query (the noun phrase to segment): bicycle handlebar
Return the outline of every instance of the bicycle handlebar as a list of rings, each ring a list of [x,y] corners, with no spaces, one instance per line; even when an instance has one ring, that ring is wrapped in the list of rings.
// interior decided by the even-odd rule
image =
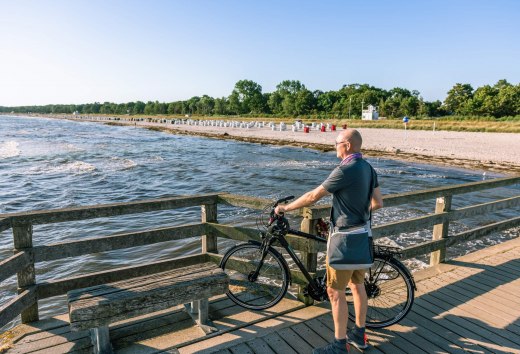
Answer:
[[[294,196],[287,196],[287,197],[280,199],[276,201],[273,207],[273,209],[277,207],[279,204],[284,203],[285,203],[290,200],[294,199]]]

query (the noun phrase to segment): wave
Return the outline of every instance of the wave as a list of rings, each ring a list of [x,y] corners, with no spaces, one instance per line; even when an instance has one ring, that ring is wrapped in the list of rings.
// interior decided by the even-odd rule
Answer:
[[[138,164],[133,160],[126,158],[112,157],[107,161],[105,166],[103,166],[103,170],[112,171],[119,171],[124,170],[131,169],[137,166]]]
[[[408,171],[396,169],[390,169],[378,168],[376,167],[375,169],[379,176],[380,175],[404,175],[413,176],[417,178],[425,178],[440,179],[444,179],[448,178],[448,176],[431,173],[427,173]]]
[[[258,162],[252,162],[245,165],[260,167],[266,167],[270,168],[277,167],[306,168],[318,168],[330,166],[336,166],[337,162],[324,161],[318,160],[307,161],[303,160],[289,160],[285,161],[274,161]]]
[[[21,152],[19,148],[19,143],[15,141],[7,141],[7,142],[0,144],[0,159],[2,159],[14,157],[19,156]]]
[[[75,161],[67,163],[60,165],[55,165],[39,166],[28,169],[28,174],[44,174],[65,173],[82,174],[89,173],[96,170],[95,166],[89,163],[81,161]]]

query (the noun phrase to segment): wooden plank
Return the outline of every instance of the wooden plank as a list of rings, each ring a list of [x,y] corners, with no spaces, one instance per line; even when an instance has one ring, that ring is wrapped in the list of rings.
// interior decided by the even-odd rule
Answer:
[[[520,204],[520,196],[510,198],[501,200],[458,209],[449,211],[440,211],[435,214],[430,214],[422,216],[380,225],[373,228],[373,236],[376,238],[393,235],[398,233],[415,231],[433,226],[438,224],[461,219],[495,211],[506,208],[510,208]]]
[[[215,233],[219,237],[227,238],[246,242],[250,240],[261,241],[260,233],[257,229],[241,227],[212,223],[208,223],[206,224],[210,231]],[[304,237],[288,234],[286,238],[291,247],[296,250],[314,253],[316,252],[325,250],[326,244],[323,242],[318,242]]]
[[[115,250],[151,244],[200,236],[204,233],[205,229],[204,225],[199,223],[194,223],[181,226],[154,229],[138,232],[118,234],[107,236],[100,236],[86,239],[79,241],[66,242],[34,247],[35,262],[39,262],[78,256],[86,254]]]
[[[374,350],[374,353],[382,352],[385,353],[401,353],[402,351],[400,348],[396,347],[393,343],[389,341],[387,337],[379,335],[377,331],[372,331],[368,330],[367,334],[370,345],[372,348],[368,350]],[[334,325],[331,313],[328,315],[321,316],[317,319],[321,322],[326,326],[334,333]]]
[[[162,210],[173,209],[196,206],[207,204],[215,203],[217,199],[217,194],[201,194],[203,195],[186,196],[158,199],[98,205],[94,205],[70,208],[57,209],[37,211],[6,214],[0,214],[0,219],[7,218],[11,218],[12,225],[23,223],[42,224],[106,217],[138,213]]]
[[[292,349],[298,353],[311,353],[314,348],[310,345],[291,328],[284,328],[277,332],[283,339]]]
[[[489,275],[484,272],[480,272],[482,273],[475,274],[471,276],[471,280],[481,283],[483,285],[492,286],[490,287],[497,288],[503,286],[504,282],[500,281],[495,277]],[[505,288],[502,287],[500,290],[503,297],[507,299],[514,298],[518,299],[518,291],[516,291]]]
[[[218,194],[218,203],[226,204],[235,206],[240,207],[255,209],[262,210],[267,204],[274,204],[271,199],[262,198],[239,195],[228,193]]]
[[[464,232],[459,233],[449,237],[446,240],[446,246],[449,247],[459,243],[477,239],[487,235],[491,233],[509,229],[520,225],[520,216],[514,218],[498,222],[480,227]]]
[[[262,339],[264,338],[256,338],[256,339],[246,342],[248,346],[252,349],[255,354],[276,354],[271,347]]]
[[[204,262],[208,259],[206,255],[202,254],[197,255],[182,257],[170,260],[160,261],[138,266],[121,267],[116,269],[99,272],[57,280],[49,281],[38,283],[37,295],[39,299],[65,294],[69,291],[77,289],[128,279],[151,274]]]
[[[470,288],[460,288],[455,283],[448,286],[443,286],[443,283],[437,279],[432,279],[431,284],[440,287],[432,293],[432,296],[458,307],[471,314],[476,318],[480,319],[483,323],[487,323],[497,327],[503,328],[517,320],[517,315],[508,313],[512,309],[504,307],[500,308],[494,305],[488,298],[486,302],[485,294],[479,293],[478,291],[472,292]]]
[[[31,249],[33,245],[33,225],[29,223],[24,223],[22,224],[17,224],[12,227],[14,246],[16,252],[24,251],[27,249]],[[30,257],[30,261],[28,265],[17,272],[18,293],[26,289],[35,285],[36,281],[36,274],[33,257]],[[38,308],[38,299],[36,298],[33,304],[27,307],[22,311],[21,316],[22,323],[27,323],[36,321],[39,319]]]
[[[250,347],[248,347],[245,343],[241,343],[239,344],[228,348],[231,353],[234,354],[255,354]]]
[[[214,271],[220,275],[223,271],[214,263],[201,263],[193,265],[148,275],[110,283],[73,290],[67,293],[68,301],[71,302],[81,300],[92,299],[96,302],[99,302],[99,297],[103,296],[108,298],[118,293],[131,291],[135,288],[139,289],[138,291],[146,291],[147,286],[153,289],[162,283],[165,287],[169,284],[175,284],[184,279],[190,280],[192,276],[206,275]]]
[[[520,177],[506,177],[485,181],[475,182],[451,186],[447,186],[423,190],[383,196],[383,202],[385,207],[389,207],[417,202],[430,199],[452,195],[463,194],[483,190],[513,185],[520,181]],[[330,205],[308,208],[304,211],[303,216],[312,219],[316,219],[330,215]]]
[[[441,197],[451,195],[463,194],[483,190],[513,185],[520,182],[520,177],[513,177],[498,178],[491,180],[461,184],[453,186],[447,186],[419,191],[409,192],[384,196],[383,198],[385,207],[389,207],[398,205],[405,204]]]
[[[501,337],[502,331],[488,325],[484,326],[472,320],[469,312],[463,308],[456,308],[454,304],[448,304],[446,299],[441,297],[437,298],[431,293],[421,295],[421,299],[434,309],[437,314],[441,314],[451,322],[473,333],[473,337],[469,337],[480,341],[491,342],[498,345],[520,349],[516,344],[505,338]],[[423,303],[418,303],[419,306],[424,306]]]
[[[449,229],[449,221],[446,220],[441,223],[434,225],[432,239],[433,241],[447,238]],[[435,214],[450,212],[451,209],[452,201],[452,196],[445,196],[443,197],[438,197],[436,201]],[[444,262],[446,257],[446,247],[441,247],[438,251],[432,252],[430,256],[430,267]]]
[[[387,236],[391,236],[397,234],[405,232],[409,232],[427,228],[433,226],[446,220],[448,220],[448,213],[440,213],[438,214],[431,214],[424,216],[417,217],[409,219],[387,223],[373,227],[372,232],[375,239]]]
[[[33,263],[32,258],[33,258],[30,249],[26,249],[17,253],[5,260],[0,263],[0,282],[16,274]]]
[[[76,331],[104,326],[117,321],[169,308],[192,301],[206,299],[212,296],[225,293],[229,280],[225,273],[216,265],[211,262],[157,274],[153,278],[147,277],[103,285],[69,292],[68,298],[71,330]]]
[[[319,348],[327,345],[329,343],[320,336],[304,323],[299,323],[292,326],[291,329],[297,333],[301,337],[314,348]]]
[[[520,195],[496,201],[485,203],[452,210],[448,213],[450,221],[462,219],[493,212],[504,209],[510,209],[520,205]]]
[[[399,325],[405,326],[411,328],[413,332],[419,340],[416,344],[420,344],[422,348],[429,348],[432,352],[434,347],[438,348],[436,353],[442,353],[444,352],[452,354],[466,354],[466,351],[462,347],[466,345],[459,340],[460,337],[435,324],[435,321],[424,321],[423,317],[414,315],[413,310],[408,313],[404,319],[399,322]],[[393,331],[395,327],[389,327],[389,329]],[[457,345],[459,341],[463,346]]]
[[[419,300],[414,303],[413,313],[414,313],[418,316],[423,317],[427,322],[425,323],[434,323],[444,328],[444,332],[439,332],[440,335],[445,336],[449,336],[452,338],[457,337],[459,338],[458,342],[462,343],[462,348],[466,349],[473,348],[477,352],[484,350],[489,352],[489,348],[483,345],[488,341],[478,334],[466,329],[463,324],[457,323],[453,321],[454,317],[450,316],[439,316],[439,314],[443,313],[443,310],[425,301]],[[480,341],[478,343],[470,342],[467,339],[469,338]]]
[[[36,287],[32,286],[24,290],[18,295],[16,296],[1,307],[0,308],[0,328],[8,323],[19,315],[26,309],[30,307],[35,303],[36,299]]]
[[[8,354],[22,354],[29,353],[33,354],[36,353],[40,354],[59,353],[71,353],[75,351],[80,351],[87,349],[92,353],[92,346],[90,337],[87,332],[82,332],[80,333],[68,333],[62,336],[55,336],[39,341],[26,343],[24,346],[16,346],[14,350],[10,350]]]
[[[0,232],[2,232],[11,228],[11,220],[9,217],[5,217],[0,219]]]
[[[217,240],[217,236],[215,233],[211,232],[211,228],[205,227],[205,233],[202,237],[202,253],[212,252],[214,253],[218,253],[217,245],[218,246]],[[210,222],[213,223],[217,223],[217,203],[213,204],[207,204],[201,206],[201,222],[206,223]]]
[[[443,247],[449,247],[461,243],[477,239],[488,235],[491,233],[509,229],[520,225],[520,216],[514,218],[480,227],[453,235],[444,239],[426,242],[413,246],[408,247],[402,250],[403,259],[408,259],[440,249]]]
[[[262,337],[263,340],[278,354],[299,354],[282,339],[278,333],[274,332]]]
[[[511,306],[520,308],[520,298],[509,296],[502,291],[503,287],[502,286],[497,288],[491,287],[475,282],[468,278],[465,279],[459,279],[455,282],[449,285],[455,288],[455,290],[466,291],[478,296],[483,299],[487,299],[487,306],[491,309],[495,308],[495,311],[499,311],[498,313],[504,311],[508,311],[507,307]],[[456,275],[449,273],[445,275],[452,281]]]
[[[450,277],[455,278],[460,282],[461,286],[470,286],[481,291],[486,292],[490,292],[496,288],[488,282],[478,281],[475,276],[459,279],[464,275],[455,271],[449,273]],[[517,305],[520,309],[520,299],[517,294],[515,295],[510,295],[504,291],[500,291],[500,295],[496,295],[497,298],[496,301],[503,300],[513,303],[516,308]]]

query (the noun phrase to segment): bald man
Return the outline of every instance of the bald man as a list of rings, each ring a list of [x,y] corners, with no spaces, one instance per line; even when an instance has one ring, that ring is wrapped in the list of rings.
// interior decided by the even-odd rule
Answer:
[[[376,172],[369,163],[364,160],[361,153],[362,137],[356,129],[346,129],[337,136],[335,143],[336,153],[341,162],[321,185],[315,189],[306,193],[288,205],[279,205],[274,212],[278,214],[311,205],[326,195],[332,194],[331,226],[334,232],[348,231],[366,225],[370,218],[370,209],[373,211],[382,207],[383,203]],[[331,304],[335,330],[335,340],[327,346],[313,350],[313,354],[325,354],[348,353],[349,347],[347,342],[362,350],[368,348],[367,339],[365,333],[365,325],[367,309],[367,297],[364,285],[364,277],[367,269],[353,270],[336,270],[327,266],[327,290]],[[356,319],[355,327],[347,333],[348,309],[345,294],[345,290],[347,285],[352,289]]]

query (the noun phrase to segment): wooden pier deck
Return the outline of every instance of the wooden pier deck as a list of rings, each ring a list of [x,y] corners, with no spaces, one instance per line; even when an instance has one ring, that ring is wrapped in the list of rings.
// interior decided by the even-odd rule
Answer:
[[[511,240],[415,273],[418,290],[412,310],[402,322],[389,328],[367,332],[372,347],[366,353],[520,353],[520,238]],[[205,337],[198,328],[193,326],[189,316],[179,310],[165,312],[117,324],[110,329],[116,353],[241,353],[269,354],[312,353],[312,348],[324,345],[333,338],[333,326],[328,303],[307,307],[294,300],[286,299],[274,308],[261,312],[250,312],[233,305],[225,296],[212,299],[210,316],[220,332]],[[13,344],[7,353],[29,353],[92,352],[88,332],[70,332],[66,315],[55,318],[18,326],[14,331],[8,333]]]

